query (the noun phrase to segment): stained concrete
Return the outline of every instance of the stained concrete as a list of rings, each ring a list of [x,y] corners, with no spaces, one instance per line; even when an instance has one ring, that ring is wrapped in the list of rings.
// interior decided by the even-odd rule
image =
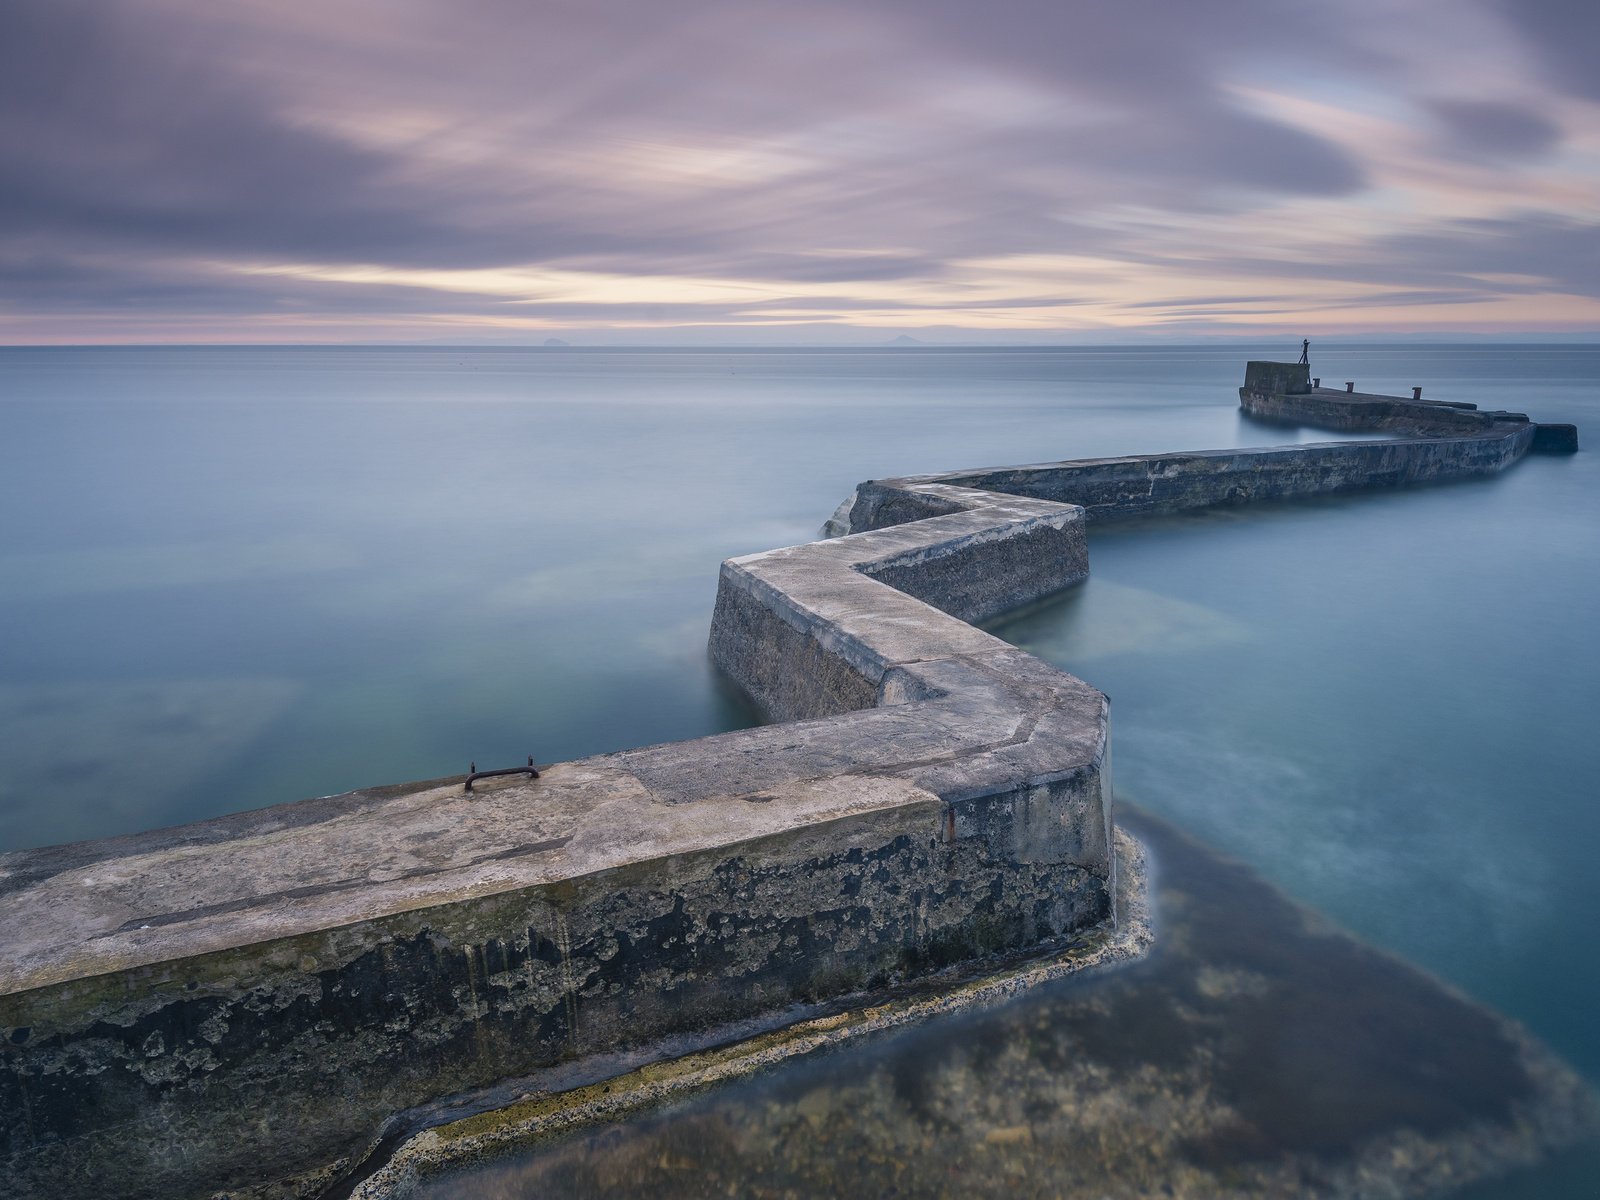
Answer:
[[[781,1022],[816,1004],[901,983],[990,955],[1057,947],[1112,920],[1111,807],[1106,769],[1106,701],[1095,689],[966,624],[1084,577],[1082,514],[1066,505],[968,493],[959,512],[911,527],[725,563],[712,651],[781,725],[550,766],[539,779],[484,782],[469,796],[454,781],[351,795],[132,838],[0,857],[0,968],[6,1163],[13,1195],[172,1195],[262,1186],[360,1153],[386,1115],[438,1097],[579,1060],[714,1037],[744,1021]]]
[[[456,1100],[450,1107],[407,1115],[421,1126],[374,1156],[371,1171],[352,1188],[348,1200],[381,1200],[408,1195],[430,1175],[585,1126],[634,1118],[646,1110],[799,1058],[939,1017],[975,1013],[1002,1005],[1069,976],[1138,961],[1148,952],[1154,939],[1145,856],[1138,840],[1118,831],[1117,922],[1076,941],[1060,952],[1011,962],[987,961],[969,976],[953,972],[925,986],[906,988],[863,1007],[850,1007],[726,1045],[612,1075],[603,1082],[565,1089],[545,1088],[546,1080],[521,1080],[511,1096],[502,1088]],[[649,1184],[635,1179],[621,1190],[631,1195]],[[449,1182],[434,1185],[450,1195]]]
[[[1205,451],[1090,459],[976,471],[961,471],[869,481],[857,487],[848,517],[834,522],[839,532],[870,530],[900,519],[926,498],[941,498],[945,489],[984,489],[1081,506],[1090,522],[1130,520],[1210,508],[1459,479],[1498,473],[1532,450],[1537,427],[1527,422],[1489,422],[1476,434],[1322,443],[1259,449]],[[1318,423],[1306,418],[1297,424]]]
[[[1531,452],[1566,453],[1578,449],[1574,426],[1532,423],[1524,413],[1479,410],[1469,404],[1392,397],[1299,386],[1306,369],[1297,364],[1251,363],[1247,385],[1240,389],[1241,409],[1259,420],[1298,426],[1391,433],[1394,439],[1099,458],[871,480],[861,484],[824,528],[828,537],[873,530],[951,510],[960,495],[974,489],[1081,506],[1090,522],[1131,520],[1208,508],[1470,478],[1500,472]]]
[[[861,1010],[728,1051],[762,1059],[820,1049],[812,1058],[737,1079],[723,1055],[697,1056],[569,1097],[533,1093],[497,1111],[464,1116],[410,1139],[360,1191],[359,1200],[625,1196],[653,1200],[724,1196],[1020,1197],[1069,1200],[1421,1200],[1508,1172],[1600,1135],[1600,1103],[1590,1086],[1520,1029],[1418,970],[1345,935],[1246,869],[1125,805],[1122,811],[1156,865],[1153,952],[1117,972],[1042,982],[999,1006],[950,1011],[980,989],[953,988],[937,1023],[907,1028],[896,1004]],[[1525,1179],[1505,1194],[1540,1195]],[[640,1103],[664,1100],[671,1105],[640,1115]],[[853,1037],[848,1054],[824,1052]]]
[[[1532,447],[1535,427],[1501,414],[1447,437],[1058,464],[863,484],[837,521],[858,533],[723,563],[710,643],[712,657],[778,725],[549,766],[540,779],[485,782],[469,797],[455,780],[373,789],[148,834],[0,856],[0,1146],[9,1196],[200,1196],[219,1189],[298,1195],[363,1151],[389,1114],[502,1079],[577,1064],[658,1057],[997,955],[1055,950],[1114,924],[1115,869],[1107,701],[1095,689],[969,625],[1085,578],[1085,520],[1498,471]],[[1293,416],[1281,396],[1260,401]]]
[[[1309,366],[1304,363],[1287,363],[1254,360],[1247,362],[1244,388],[1250,391],[1300,396],[1312,390]]]

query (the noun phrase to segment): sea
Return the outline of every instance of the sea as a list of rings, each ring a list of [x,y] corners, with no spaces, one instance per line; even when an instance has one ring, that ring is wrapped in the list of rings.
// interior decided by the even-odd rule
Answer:
[[[1293,343],[1047,348],[697,349],[245,347],[0,348],[0,850],[95,838],[371,785],[570,758],[750,726],[758,718],[707,663],[705,645],[721,559],[810,539],[860,479],[1082,457],[1334,440],[1339,434],[1255,424],[1236,405],[1246,359],[1295,357]],[[989,628],[1111,696],[1116,792],[1192,840],[1245,864],[1300,904],[1521,1023],[1597,1083],[1600,1079],[1600,460],[1591,451],[1528,459],[1495,479],[1222,511],[1092,530],[1087,584]],[[1313,372],[1334,386],[1477,403],[1578,425],[1581,441],[1600,447],[1600,345],[1324,343],[1312,346]],[[1600,1163],[1591,1158],[1492,1185],[1475,1199],[1600,1193]]]

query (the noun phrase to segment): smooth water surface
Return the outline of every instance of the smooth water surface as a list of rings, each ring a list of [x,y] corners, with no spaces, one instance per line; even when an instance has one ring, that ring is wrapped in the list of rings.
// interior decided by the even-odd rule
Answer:
[[[1475,1177],[1484,1148],[1504,1159],[1520,1135],[1514,1107],[1554,1116],[1569,1093],[1546,1062],[1528,1070],[1515,1037],[1497,1018],[1415,970],[1315,920],[1247,868],[1124,806],[1125,824],[1162,864],[1155,886],[1163,933],[1145,960],[1105,975],[1071,977],[1040,986],[1018,1001],[965,1011],[831,1048],[628,1120],[552,1138],[537,1150],[445,1172],[419,1189],[418,1200],[638,1197],[642,1200],[696,1200],[703,1197],[1026,1197],[1032,1200],[1216,1200],[1220,1197],[1397,1197]],[[1600,1154],[1577,1154],[1560,1164],[1567,1171],[1600,1165]]]
[[[148,828],[365,785],[456,774],[468,766],[558,760],[737,727],[754,719],[718,686],[703,653],[721,558],[810,539],[854,483],[869,476],[1106,453],[1230,445],[1264,436],[1240,425],[1230,395],[1242,356],[1208,351],[1152,357],[1142,352],[636,352],[631,351],[240,349],[0,349],[0,838],[5,849]]]
[[[809,539],[854,483],[868,477],[1087,456],[1324,440],[1338,435],[1254,425],[1236,411],[1245,359],[1292,356],[1293,346],[1191,349],[694,351],[272,349],[0,350],[0,848],[118,833],[369,784],[514,763],[530,752],[546,762],[737,727],[753,718],[711,673],[703,654],[720,558]],[[1526,1023],[1593,1078],[1600,1078],[1600,965],[1593,929],[1599,917],[1600,633],[1600,468],[1588,453],[1529,459],[1497,480],[1190,517],[1095,533],[1088,584],[995,630],[1111,694],[1117,786],[1156,813],[1255,866],[1295,896]],[[1314,346],[1314,369],[1329,380],[1527,411],[1600,439],[1600,346],[1367,347]]]

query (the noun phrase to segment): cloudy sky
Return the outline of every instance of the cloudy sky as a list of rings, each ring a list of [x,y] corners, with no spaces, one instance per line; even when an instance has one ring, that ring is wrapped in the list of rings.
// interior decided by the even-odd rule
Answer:
[[[876,341],[905,332],[929,341],[1039,341],[1271,333],[1600,331],[1600,3],[1583,0],[531,0],[8,0],[0,8],[0,340],[9,342],[182,341]]]

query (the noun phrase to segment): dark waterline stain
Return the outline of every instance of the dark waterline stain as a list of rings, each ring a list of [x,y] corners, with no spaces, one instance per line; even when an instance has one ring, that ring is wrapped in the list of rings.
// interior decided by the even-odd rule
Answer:
[[[1125,823],[1150,847],[1158,878],[1158,947],[1145,963],[1113,974],[1048,986],[1004,1007],[955,1017],[785,1066],[640,1119],[529,1149],[516,1158],[451,1173],[424,1187],[423,1196],[508,1200],[513,1197],[870,1196],[1412,1196],[1458,1185],[1541,1150],[1531,1130],[1600,1133],[1600,1111],[1591,1092],[1511,1026],[1429,977],[1321,922],[1241,865],[1216,855],[1162,822],[1125,811]]]

